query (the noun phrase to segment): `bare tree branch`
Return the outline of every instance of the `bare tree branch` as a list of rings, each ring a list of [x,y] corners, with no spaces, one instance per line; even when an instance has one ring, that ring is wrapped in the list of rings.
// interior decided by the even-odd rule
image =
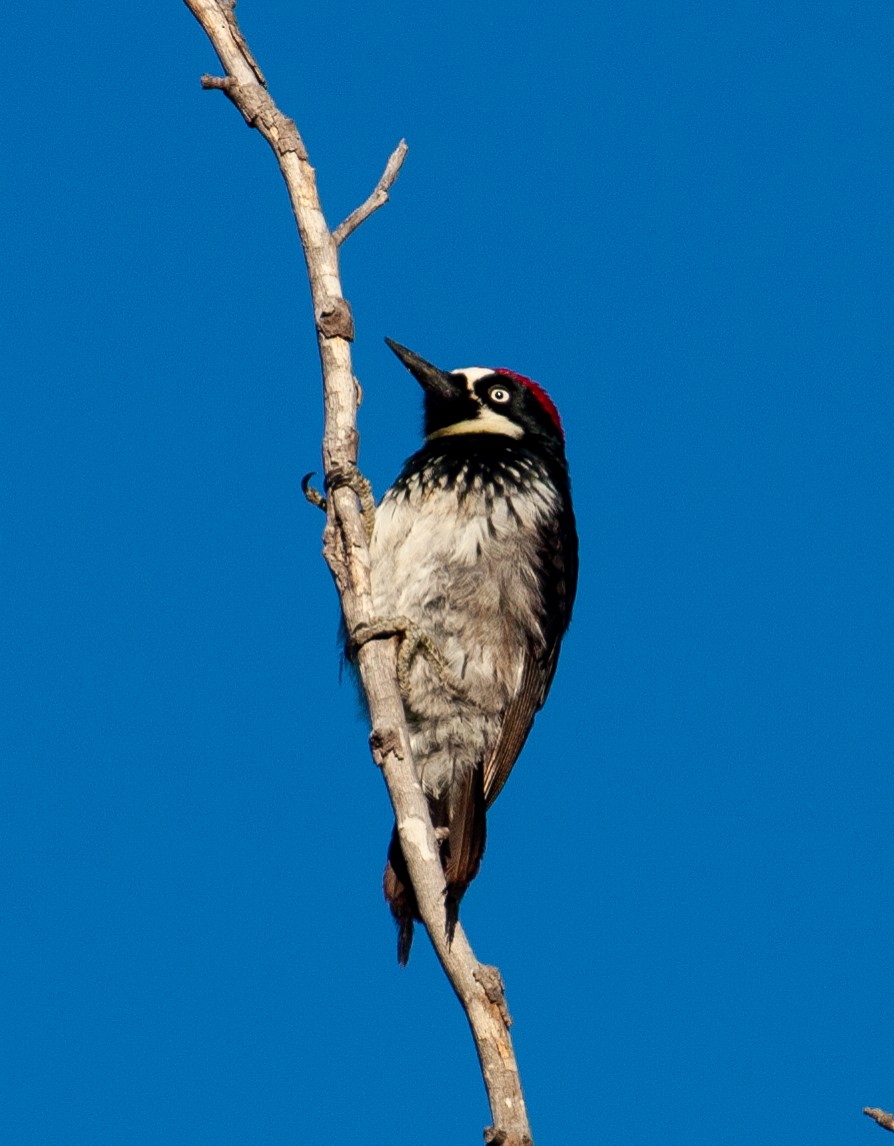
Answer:
[[[332,234],[322,213],[314,173],[295,123],[280,112],[266,90],[265,80],[245,41],[228,0],[185,0],[211,41],[226,74],[223,78],[203,76],[203,87],[223,90],[251,127],[258,128],[273,149],[286,183],[307,264],[323,375],[325,420],[323,447],[327,516],[323,551],[336,583],[349,633],[373,622],[369,550],[357,495],[350,486],[359,448],[356,421],[358,390],[351,368],[352,315],[342,292],[338,263],[338,244],[385,201],[403,160],[407,145],[399,145],[371,197]],[[422,918],[440,961],[466,1013],[474,1037],[494,1122],[484,1135],[491,1146],[532,1146],[532,1138],[512,1043],[502,981],[496,969],[479,965],[460,925],[456,927],[452,944],[447,946],[445,910],[446,886],[427,805],[413,764],[397,675],[397,643],[394,637],[363,643],[357,659],[371,717],[370,745],[374,759],[383,772]]]
[[[408,150],[407,142],[402,139],[389,158],[384,172],[372,193],[363,204],[352,212],[333,232],[333,238],[338,246],[365,220],[388,201],[388,193],[398,176]]]
[[[881,1127],[889,1131],[894,1132],[894,1114],[889,1113],[879,1108],[870,1108],[868,1107],[863,1110],[864,1115],[871,1117]]]

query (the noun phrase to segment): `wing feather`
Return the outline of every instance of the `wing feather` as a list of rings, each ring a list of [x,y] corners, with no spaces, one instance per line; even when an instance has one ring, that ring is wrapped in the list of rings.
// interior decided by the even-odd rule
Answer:
[[[485,804],[481,767],[470,768],[463,780],[451,795],[449,809],[447,859],[445,873],[449,895],[458,902],[469,884],[475,877],[479,869],[486,842],[486,827]]]
[[[518,688],[507,707],[497,741],[491,754],[484,764],[484,792],[486,808],[490,808],[502,789],[529,734],[535,715],[544,704],[556,670],[561,640],[569,624],[577,586],[578,564],[578,543],[570,496],[565,499],[565,515],[542,540],[541,551],[549,555],[539,576],[542,607],[541,623],[546,637],[530,634]]]
[[[535,715],[544,702],[545,694],[542,664],[529,650],[525,656],[519,688],[508,705],[496,744],[484,767],[484,793],[486,808],[490,808],[503,788],[527,738]]]

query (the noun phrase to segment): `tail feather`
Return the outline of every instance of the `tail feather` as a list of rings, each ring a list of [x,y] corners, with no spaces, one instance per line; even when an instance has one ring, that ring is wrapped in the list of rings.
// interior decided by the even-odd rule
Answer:
[[[398,940],[397,951],[399,965],[405,966],[408,961],[414,934],[414,920],[420,919],[417,902],[395,825],[390,843],[383,881],[383,890],[393,916],[398,926]]]
[[[459,904],[467,888],[478,873],[486,842],[486,808],[482,767],[477,767],[469,771],[462,784],[456,787],[447,800],[430,800],[433,826],[447,828],[439,850],[447,884],[445,928],[448,942],[452,940],[458,917]],[[414,931],[414,921],[421,920],[415,893],[395,825],[390,842],[383,883],[384,894],[398,928],[398,963],[403,966],[408,962]]]
[[[447,847],[442,855],[447,883],[448,905],[453,901],[458,913],[458,905],[469,885],[478,873],[486,842],[486,807],[483,782],[483,769],[479,766],[469,771],[461,784],[454,789],[449,799]]]

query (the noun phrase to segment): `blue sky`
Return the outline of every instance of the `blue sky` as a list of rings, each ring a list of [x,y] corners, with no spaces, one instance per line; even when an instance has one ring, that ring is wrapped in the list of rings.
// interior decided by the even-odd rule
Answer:
[[[503,969],[537,1146],[560,1142],[850,1145],[879,1138],[862,1105],[894,1106],[892,602],[892,49],[890,4],[620,3],[542,8],[482,2],[445,7],[241,0],[239,18],[281,107],[299,122],[333,226],[366,196],[402,135],[412,149],[390,204],[347,242],[341,268],[356,320],[363,468],[381,493],[418,440],[420,394],[381,341],[387,334],[446,367],[479,363],[515,368],[546,385],[565,418],[582,545],[582,587],[552,696],[491,819],[488,854],[462,913],[477,954]],[[77,7],[9,16],[2,172],[3,326],[3,882],[1,1138],[14,1143],[313,1144],[341,1136],[390,1145],[476,1141],[489,1116],[465,1021],[424,940],[401,972],[379,884],[391,818],[353,693],[338,681],[336,598],[320,555],[321,517],[300,497],[300,475],[318,467],[322,409],[308,291],[284,187],[270,151],[222,96],[198,87],[217,61],[185,5],[110,5],[99,20]]]

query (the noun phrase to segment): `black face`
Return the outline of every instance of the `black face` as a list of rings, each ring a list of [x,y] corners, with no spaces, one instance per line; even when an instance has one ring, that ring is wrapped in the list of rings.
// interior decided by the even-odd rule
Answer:
[[[467,434],[494,434],[515,439],[536,439],[562,449],[564,441],[558,414],[551,400],[536,383],[510,372],[477,368],[445,372],[398,344],[386,339],[388,344],[423,387],[425,394],[425,432],[428,439]]]
[[[474,381],[472,387],[482,409],[504,417],[523,430],[525,436],[533,435],[564,443],[564,438],[555,408],[542,389],[529,380],[505,371],[496,371]]]

